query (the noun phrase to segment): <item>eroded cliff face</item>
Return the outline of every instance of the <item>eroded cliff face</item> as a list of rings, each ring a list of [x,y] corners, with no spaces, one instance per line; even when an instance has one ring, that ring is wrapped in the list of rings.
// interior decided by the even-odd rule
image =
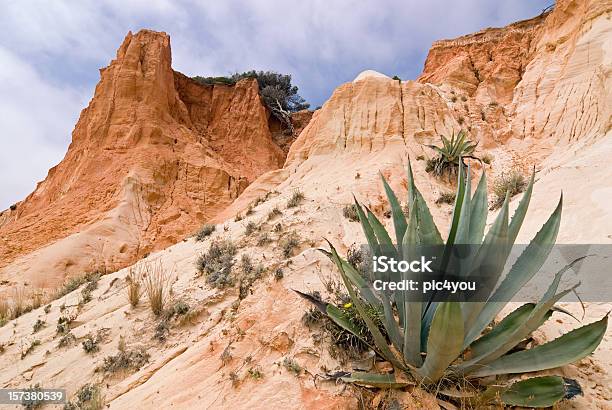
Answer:
[[[0,223],[2,279],[15,279],[43,286],[54,285],[65,276],[105,266],[111,269],[131,262],[146,253],[178,242],[236,198],[246,186],[262,173],[282,166],[285,154],[272,140],[268,124],[268,114],[260,99],[256,79],[243,80],[234,86],[216,85],[201,85],[172,70],[169,35],[143,30],[136,34],[128,34],[110,65],[100,70],[101,78],[89,106],[83,110],[73,132],[71,144],[65,157],[15,210],[5,212]],[[37,274],[44,267],[45,275]]]

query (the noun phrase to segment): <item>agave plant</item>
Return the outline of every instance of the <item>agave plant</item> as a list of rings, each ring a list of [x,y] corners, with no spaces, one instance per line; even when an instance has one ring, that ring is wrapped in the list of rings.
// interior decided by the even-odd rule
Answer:
[[[439,177],[447,173],[450,177],[456,174],[460,164],[463,165],[463,160],[467,158],[479,159],[472,155],[477,145],[478,144],[467,139],[467,135],[462,129],[455,138],[454,132],[450,140],[442,135],[440,136],[442,141],[442,146],[440,147],[433,145],[426,145],[430,148],[434,149],[438,154],[435,158],[428,160],[428,171]]]
[[[509,218],[508,195],[489,230],[485,233],[487,210],[486,176],[483,172],[473,197],[469,167],[466,174],[460,160],[457,189],[452,220],[446,242],[442,238],[423,197],[415,185],[410,163],[407,170],[409,217],[405,215],[395,194],[383,177],[382,181],[392,210],[394,229],[394,240],[375,214],[355,200],[356,209],[372,255],[379,255],[384,247],[390,247],[400,256],[416,244],[441,246],[445,250],[457,244],[476,244],[478,251],[470,264],[487,266],[487,274],[495,285],[481,302],[431,301],[427,303],[412,300],[409,292],[384,293],[376,291],[367,278],[337,253],[330,242],[330,250],[319,249],[336,264],[353,304],[372,335],[366,340],[341,309],[332,304],[316,303],[317,307],[337,324],[363,340],[381,357],[393,364],[396,373],[383,375],[359,372],[343,377],[345,381],[381,387],[404,387],[410,379],[425,384],[438,383],[441,379],[458,380],[488,376],[534,372],[562,366],[581,359],[593,352],[606,332],[608,317],[578,328],[550,342],[526,350],[512,351],[550,317],[557,301],[575,288],[558,291],[561,276],[578,261],[571,262],[556,274],[546,292],[537,303],[526,303],[509,314],[489,331],[483,334],[509,300],[539,271],[548,257],[556,240],[561,218],[562,196],[551,215],[503,277],[504,267],[525,217],[532,193],[534,179],[533,175],[513,216]],[[550,406],[568,394],[568,380],[557,376],[544,376],[520,381],[509,386],[493,386],[484,391],[476,390],[469,392],[479,404],[498,397],[507,404],[537,407]],[[372,307],[384,313],[382,330],[368,313]]]

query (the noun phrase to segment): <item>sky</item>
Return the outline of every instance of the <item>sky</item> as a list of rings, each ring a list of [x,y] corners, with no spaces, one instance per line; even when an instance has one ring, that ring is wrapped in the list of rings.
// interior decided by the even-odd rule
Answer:
[[[350,81],[364,69],[373,69],[390,76],[397,75],[404,79],[415,79],[421,71],[432,41],[468,34],[487,27],[497,27],[538,14],[554,0],[313,0],[309,1],[251,0],[196,1],[182,0],[122,0],[88,1],[5,0],[0,18],[0,122],[0,210],[26,197],[46,175],[49,168],[61,161],[71,140],[71,134],[80,112],[89,103],[99,76],[98,69],[109,64],[126,34],[144,28],[167,32],[171,37],[173,68],[187,75],[215,76],[253,69],[290,73],[302,96],[314,107],[321,105],[339,84]]]

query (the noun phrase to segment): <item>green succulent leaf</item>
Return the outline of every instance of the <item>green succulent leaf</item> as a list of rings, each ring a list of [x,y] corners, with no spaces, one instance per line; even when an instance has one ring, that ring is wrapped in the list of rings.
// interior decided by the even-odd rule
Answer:
[[[392,189],[387,182],[381,173],[381,177],[387,197],[391,207],[395,232],[396,236],[396,243],[398,246],[398,252],[400,251],[400,247],[407,227],[407,221],[399,201],[397,197]]]
[[[442,378],[452,362],[458,358],[462,351],[463,331],[463,323],[460,303],[454,302],[444,302],[439,304],[434,314],[427,341],[427,355],[423,365],[417,370],[419,375],[428,382],[435,382]]]
[[[501,400],[505,405],[539,408],[552,406],[565,397],[565,384],[563,378],[558,376],[542,376],[528,379],[516,382],[501,394]]]
[[[349,376],[339,378],[345,382],[364,386],[380,388],[402,388],[410,385],[414,383],[401,381],[397,381],[394,374],[378,374],[362,372],[354,372]]]
[[[581,359],[592,353],[600,343],[607,328],[608,314],[600,320],[573,330],[552,341],[531,349],[505,355],[470,374],[474,377],[481,377],[498,374],[523,373],[538,371],[563,366]]]

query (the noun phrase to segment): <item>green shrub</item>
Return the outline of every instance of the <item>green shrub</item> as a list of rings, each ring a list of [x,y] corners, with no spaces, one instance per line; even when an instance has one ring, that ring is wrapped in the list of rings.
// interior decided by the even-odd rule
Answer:
[[[231,276],[231,269],[234,263],[234,256],[237,251],[236,247],[232,241],[227,239],[221,239],[212,242],[208,251],[198,257],[196,264],[198,271],[207,275],[207,282],[213,286],[222,288],[232,283]]]
[[[216,227],[216,225],[212,224],[204,224],[201,229],[200,229],[196,235],[196,241],[202,241],[209,236],[215,231]]]

